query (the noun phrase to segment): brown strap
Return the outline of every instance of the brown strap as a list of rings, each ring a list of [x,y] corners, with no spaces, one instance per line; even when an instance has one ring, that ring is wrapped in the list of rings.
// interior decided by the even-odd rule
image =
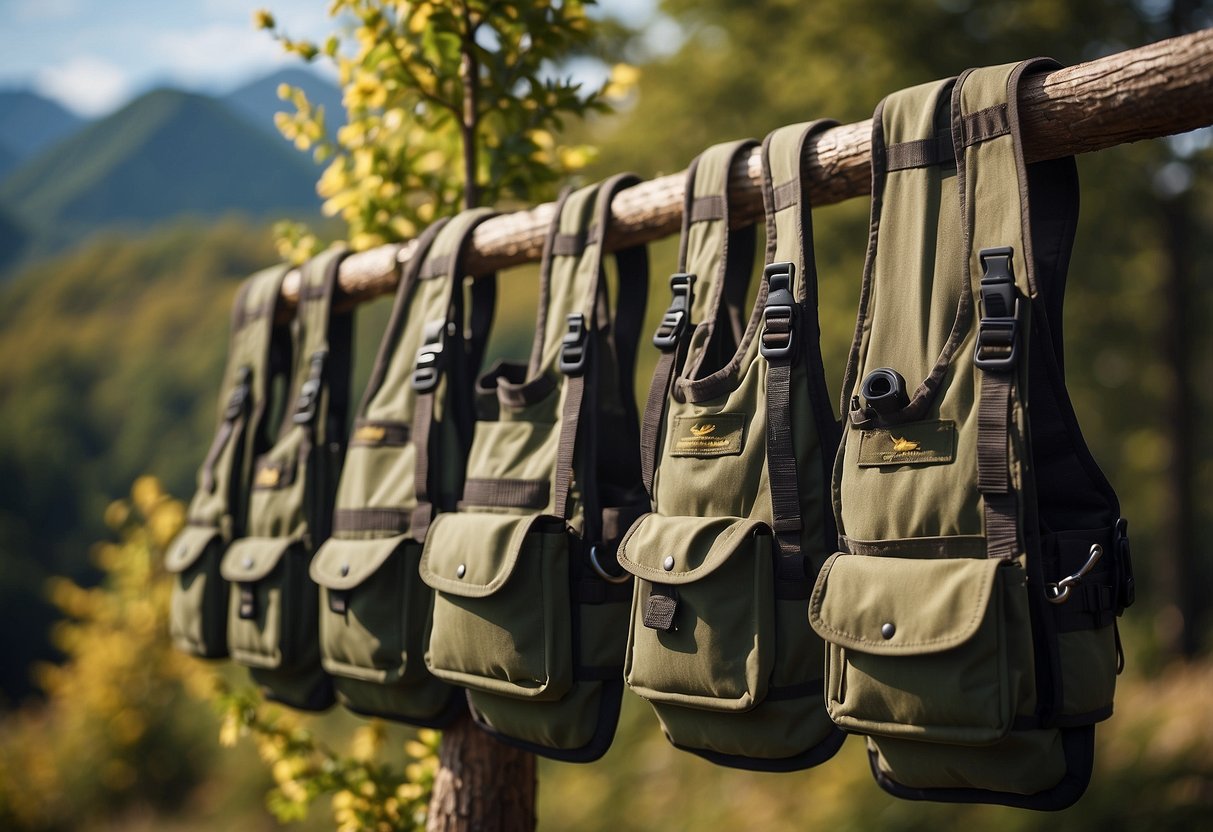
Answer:
[[[333,529],[335,533],[380,532],[395,534],[401,534],[409,530],[412,512],[405,510],[390,508],[362,508],[358,509],[338,509],[334,512]]]
[[[555,491],[555,500],[554,513],[557,517],[566,518],[573,477],[573,471],[576,442],[581,415],[581,405],[585,390],[585,375],[580,375],[567,378],[565,385],[565,395],[554,476]]]
[[[542,509],[547,505],[550,493],[551,483],[547,480],[534,480],[499,478],[469,478],[465,483],[461,504],[476,506],[484,506],[527,509]]]
[[[664,417],[666,400],[676,368],[677,348],[661,352],[654,372],[644,410],[641,431],[641,460],[642,480],[646,493],[653,499],[654,477],[659,448],[661,423]]]
[[[1017,499],[1009,480],[1008,418],[1012,399],[1012,372],[983,372],[981,379],[981,390],[979,395],[977,451],[978,487],[983,497],[987,553],[990,558],[1010,558],[1016,556],[1018,549]]]

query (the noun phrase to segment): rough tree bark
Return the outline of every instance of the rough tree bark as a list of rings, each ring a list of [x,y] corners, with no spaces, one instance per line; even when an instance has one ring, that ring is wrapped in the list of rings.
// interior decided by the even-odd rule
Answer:
[[[1170,135],[1213,124],[1213,29],[1175,38],[1027,79],[1021,97],[1025,150],[1029,161],[1093,151],[1133,141]],[[445,733],[428,828],[437,832],[468,832],[472,830],[529,831],[535,824],[535,757],[494,742],[464,719]],[[815,205],[831,204],[870,193],[870,120],[826,130],[810,149],[809,168]],[[612,203],[612,217],[605,241],[609,250],[678,234],[681,222],[684,176],[680,173],[652,180],[621,192]],[[488,220],[476,229],[466,265],[471,274],[487,273],[539,259],[546,229],[555,208],[550,203]],[[348,305],[394,291],[401,264],[412,256],[412,243],[384,246],[349,257],[341,266],[340,285]],[[734,219],[739,226],[754,222],[761,217],[760,160],[757,152],[732,170],[733,187],[741,206]],[[298,272],[288,275],[283,292],[289,302],[298,298]]]
[[[1180,133],[1213,124],[1213,30],[1203,30],[1026,79],[1021,95],[1025,152],[1030,161],[1094,151],[1124,143]],[[840,126],[824,132],[810,149],[808,162],[815,206],[830,204],[870,193],[870,120]],[[684,174],[676,173],[643,183],[618,193],[612,204],[612,218],[605,243],[609,250],[678,234],[683,203]],[[555,204],[546,203],[531,209],[502,215],[479,225],[474,234],[467,264],[470,274],[485,274],[538,259]],[[340,284],[347,303],[357,303],[394,291],[401,263],[412,257],[412,243],[383,246],[351,256],[341,265]],[[740,205],[734,220],[739,226],[757,221],[762,214],[760,161],[757,151],[732,171],[733,187]],[[284,298],[293,302],[298,296],[298,272],[292,272],[284,283]]]

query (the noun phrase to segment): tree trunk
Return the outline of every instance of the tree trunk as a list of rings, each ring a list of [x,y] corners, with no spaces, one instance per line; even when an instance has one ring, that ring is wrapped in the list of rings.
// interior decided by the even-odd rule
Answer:
[[[535,826],[536,777],[534,756],[498,742],[475,726],[466,714],[443,733],[440,751],[440,767],[436,777],[427,823],[427,832],[531,832]]]
[[[1026,157],[1032,161],[1094,151],[1119,144],[1183,132],[1213,123],[1213,30],[1204,30],[1026,79],[1020,96]],[[808,170],[814,205],[826,205],[870,193],[870,120],[825,130],[809,149]],[[619,193],[612,202],[612,219],[605,244],[611,251],[679,233],[683,203],[684,173],[678,173],[642,183]],[[466,260],[470,274],[486,274],[538,259],[555,204],[550,203],[490,219],[477,228]],[[350,305],[395,291],[400,265],[412,256],[412,243],[382,246],[350,257],[341,263],[340,285]],[[737,225],[751,224],[762,217],[760,156],[757,150],[733,169],[731,186],[739,204],[733,216]],[[293,271],[284,282],[283,293],[289,303],[298,298],[299,274]]]

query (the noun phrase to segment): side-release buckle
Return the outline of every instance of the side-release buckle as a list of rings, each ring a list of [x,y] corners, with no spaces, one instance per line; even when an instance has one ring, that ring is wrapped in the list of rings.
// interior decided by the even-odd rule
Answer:
[[[327,357],[327,350],[320,350],[312,354],[310,361],[310,368],[308,377],[301,387],[296,403],[292,419],[293,423],[301,425],[309,424],[314,418],[321,389],[324,367]]]
[[[663,316],[662,320],[652,339],[652,344],[665,353],[676,348],[687,327],[692,299],[692,289],[696,275],[684,273],[674,273],[670,279],[672,298],[670,304]]]
[[[580,313],[568,314],[566,319],[567,331],[563,338],[559,362],[559,370],[567,376],[578,376],[584,372],[588,355],[587,347],[587,332],[585,324],[585,316]]]
[[[437,387],[440,377],[440,362],[444,345],[442,340],[447,326],[444,320],[428,322],[425,327],[423,343],[417,352],[411,382],[413,389],[420,393],[430,393]]]
[[[241,366],[237,372],[236,381],[225,409],[224,416],[225,421],[232,422],[236,420],[243,411],[250,395],[251,391],[250,383],[251,379],[251,369],[247,366]]]
[[[768,284],[768,292],[763,312],[763,327],[760,343],[760,354],[769,361],[783,361],[791,358],[796,344],[795,336],[798,308],[791,289],[796,265],[790,262],[779,262],[765,266],[764,277]]]
[[[1014,368],[1018,360],[1019,342],[1020,300],[1014,281],[1012,265],[1013,249],[1009,247],[983,249],[978,255],[984,271],[980,282],[981,310],[973,362],[984,371],[1008,371]]]

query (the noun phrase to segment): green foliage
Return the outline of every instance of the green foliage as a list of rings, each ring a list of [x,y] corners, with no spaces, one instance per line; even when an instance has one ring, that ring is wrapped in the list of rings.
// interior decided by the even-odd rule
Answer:
[[[63,577],[49,583],[49,596],[65,618],[54,630],[54,641],[66,658],[61,664],[40,666],[38,675],[46,702],[18,712],[0,724],[0,828],[41,830],[74,829],[91,815],[115,816],[138,805],[166,813],[177,809],[216,754],[207,749],[204,705],[186,694],[209,689],[209,672],[171,649],[166,637],[168,586],[161,568],[163,549],[184,522],[184,507],[164,494],[153,478],[142,478],[135,483],[130,500],[113,503],[106,512],[107,523],[120,535],[120,542],[95,546],[92,557],[106,577],[97,587],[85,588]],[[197,750],[183,755],[183,747]]]
[[[349,121],[329,140],[324,109],[313,105],[301,90],[284,84],[279,95],[294,104],[295,114],[279,113],[278,126],[284,135],[328,165],[318,185],[327,215],[340,215],[349,226],[349,243],[356,249],[409,238],[434,219],[457,212],[465,204],[495,204],[504,199],[535,200],[550,196],[554,182],[584,166],[591,154],[588,147],[559,147],[554,136],[566,118],[607,109],[607,87],[587,92],[569,78],[552,77],[550,68],[585,46],[592,28],[584,10],[593,0],[523,2],[456,0],[404,3],[379,0],[333,0],[329,14],[351,16],[357,23],[349,36],[332,35],[321,45],[286,37],[268,11],[255,14],[254,24],[272,32],[287,50],[310,62],[321,56],[337,65]],[[284,229],[283,250],[295,256],[303,251],[299,229]]]
[[[303,820],[311,804],[322,795],[332,794],[331,805],[338,832],[390,832],[394,830],[423,830],[438,763],[438,732],[420,731],[417,738],[406,742],[404,748],[408,761],[401,769],[380,760],[388,738],[383,722],[372,720],[354,730],[348,753],[335,752],[292,714],[265,704],[258,693],[248,689],[237,691],[222,688],[216,702],[224,720],[219,739],[223,745],[234,746],[240,737],[251,736],[263,761],[270,766],[275,783],[266,800],[269,808],[281,822]]]

